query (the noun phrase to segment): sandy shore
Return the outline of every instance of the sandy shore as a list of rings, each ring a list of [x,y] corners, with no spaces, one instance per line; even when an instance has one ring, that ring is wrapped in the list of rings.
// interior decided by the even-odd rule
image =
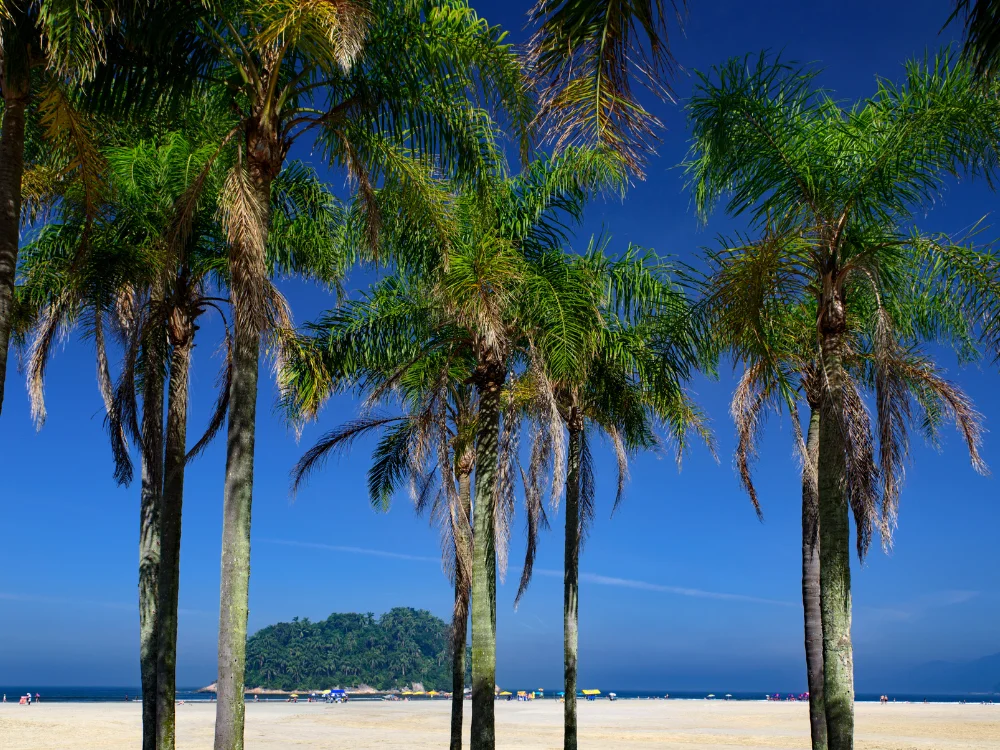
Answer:
[[[722,748],[809,748],[807,710],[804,704],[683,701],[600,701],[580,704],[580,743],[582,748],[621,750],[628,748],[677,748],[685,750],[718,750]],[[447,748],[449,717],[448,701],[403,703],[360,702],[344,705],[308,704],[249,704],[247,708],[247,750],[284,750],[289,748],[360,749]],[[1000,748],[1000,705],[857,705],[857,749],[862,750],[956,750]],[[140,746],[140,704],[42,704],[29,707],[12,704],[0,705],[0,746],[5,750],[134,750]],[[560,749],[562,705],[550,700],[527,704],[501,703],[497,705],[498,748]],[[211,747],[215,705],[190,703],[178,707],[178,750],[207,750]]]

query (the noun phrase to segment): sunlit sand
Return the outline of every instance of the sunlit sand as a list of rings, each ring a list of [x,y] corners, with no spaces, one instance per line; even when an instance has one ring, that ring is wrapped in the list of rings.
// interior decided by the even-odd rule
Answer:
[[[807,705],[745,702],[663,701],[599,701],[580,703],[580,747],[596,750],[635,748],[677,748],[685,750],[717,750],[727,748],[809,748]],[[360,749],[447,748],[450,707],[448,701],[401,703],[358,702],[345,705],[271,703],[247,705],[246,747],[250,750],[285,750],[289,748]],[[860,750],[961,750],[1000,748],[1000,705],[914,704],[858,704],[856,748]],[[27,707],[14,704],[0,705],[0,746],[5,750],[133,750],[140,746],[140,704],[43,704]],[[498,748],[561,749],[562,704],[548,700],[531,703],[501,703],[496,706]],[[190,703],[178,707],[178,750],[207,750],[211,749],[215,705]],[[467,702],[466,731],[469,719]]]

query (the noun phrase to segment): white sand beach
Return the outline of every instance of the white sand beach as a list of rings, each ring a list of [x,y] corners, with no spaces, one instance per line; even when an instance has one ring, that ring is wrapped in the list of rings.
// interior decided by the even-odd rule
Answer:
[[[809,748],[807,706],[801,703],[670,701],[600,701],[580,704],[580,746],[597,750],[623,750],[627,748],[676,748],[686,750],[719,750],[725,748],[779,748],[793,750]],[[266,703],[247,705],[247,750],[285,750],[293,748],[412,750],[448,747],[449,705],[448,701],[401,703],[358,702],[345,705]],[[858,704],[856,746],[860,750],[1000,750],[1000,705],[959,704]],[[26,707],[13,704],[0,705],[0,746],[5,750],[134,750],[140,745],[140,704],[42,704]],[[531,703],[501,703],[497,705],[498,748],[561,749],[562,704],[550,700]],[[207,750],[211,749],[215,704],[187,704],[178,707],[178,750]]]

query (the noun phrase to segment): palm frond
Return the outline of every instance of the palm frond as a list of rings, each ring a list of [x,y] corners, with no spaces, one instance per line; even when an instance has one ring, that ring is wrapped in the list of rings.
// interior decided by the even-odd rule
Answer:
[[[528,46],[528,68],[539,93],[539,121],[545,124],[557,151],[569,145],[596,145],[618,153],[631,171],[641,177],[647,157],[653,153],[661,122],[644,107],[633,89],[633,81],[638,81],[659,98],[670,98],[668,79],[676,70],[668,43],[667,4],[661,0],[538,0],[529,17],[535,29]],[[676,19],[681,20],[679,9],[674,5]]]

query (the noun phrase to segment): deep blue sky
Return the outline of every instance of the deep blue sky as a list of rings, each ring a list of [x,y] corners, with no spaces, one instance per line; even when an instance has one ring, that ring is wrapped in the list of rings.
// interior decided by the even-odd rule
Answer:
[[[614,471],[606,448],[599,449],[599,516],[584,552],[581,603],[581,684],[678,689],[804,689],[799,582],[800,490],[788,423],[771,421],[756,474],[767,520],[759,524],[731,469],[734,432],[726,409],[734,378],[726,371],[719,382],[699,381],[693,385],[718,434],[720,463],[698,446],[686,456],[681,473],[670,456],[644,456],[633,462],[627,501],[613,520],[609,518]],[[114,486],[89,344],[72,337],[51,364],[47,387],[49,420],[39,433],[31,425],[22,374],[10,369],[0,432],[0,684],[137,684],[137,489]],[[319,432],[350,417],[356,405],[346,398],[331,404],[299,442],[275,414],[272,382],[264,377],[260,400],[254,515],[250,629],[295,616],[324,617],[332,611],[384,611],[399,604],[424,608],[448,618],[451,590],[440,568],[438,536],[401,496],[389,515],[375,515],[366,501],[364,480],[369,444],[359,444],[351,457],[329,465],[293,502],[288,496],[288,469]],[[915,442],[906,483],[895,550],[888,556],[876,549],[855,575],[855,639],[861,690],[904,689],[909,667],[935,659],[967,660],[999,651],[1000,590],[995,553],[999,515],[996,479],[974,475],[956,434],[949,432],[940,453]],[[674,34],[673,51],[686,70],[705,69],[731,56],[779,49],[786,58],[822,65],[821,83],[846,100],[869,95],[877,75],[897,77],[904,60],[952,41],[954,30],[938,35],[951,4],[945,0],[881,2],[693,2],[684,35]],[[219,441],[189,469],[186,484],[178,683],[202,685],[214,680],[224,449]],[[680,106],[658,107],[668,129],[647,181],[632,188],[625,202],[595,203],[579,241],[603,228],[613,236],[612,250],[633,242],[685,259],[720,234],[742,227],[720,215],[700,228],[676,167],[688,145]],[[518,612],[512,606],[518,569],[513,569],[499,595],[499,683],[512,686],[556,685],[561,679],[561,516],[542,540],[538,575]],[[981,184],[952,185],[919,226],[929,231],[959,232],[994,209],[996,198]],[[192,435],[207,420],[218,363],[211,324],[202,329],[192,377]],[[955,370],[946,363],[992,424],[1000,417],[995,368]],[[525,2],[475,2],[482,14],[521,39]],[[307,320],[333,301],[316,286],[285,284],[298,321]],[[986,437],[985,458],[1000,471],[1000,437]],[[683,72],[674,83],[680,98],[689,93],[692,78]],[[510,559],[523,555],[521,517]]]

